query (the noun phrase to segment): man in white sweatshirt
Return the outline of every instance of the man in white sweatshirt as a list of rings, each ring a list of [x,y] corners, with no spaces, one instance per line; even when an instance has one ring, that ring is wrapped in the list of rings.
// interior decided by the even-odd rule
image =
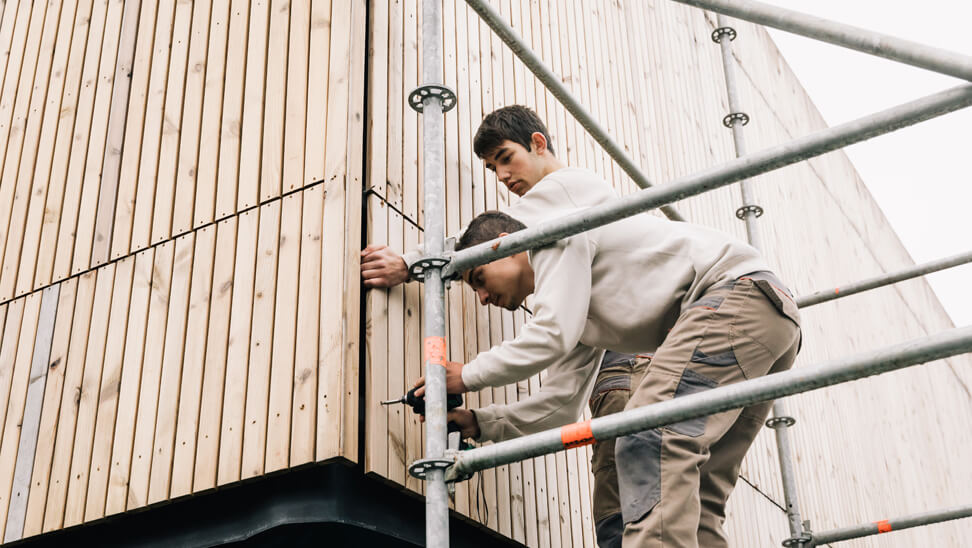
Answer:
[[[495,110],[483,120],[474,139],[474,148],[485,164],[511,192],[521,197],[507,209],[509,214],[529,224],[536,222],[554,210],[595,206],[619,197],[611,186],[588,170],[568,167],[555,155],[546,126],[533,111],[526,107],[514,105]],[[592,465],[595,478],[594,495],[594,516],[599,546],[603,548],[620,545],[622,525],[614,456],[614,440],[594,443]],[[631,378],[644,370],[649,358],[607,351],[601,363],[590,400],[592,415],[597,417],[623,410],[630,394]],[[364,285],[368,288],[389,288],[409,280],[409,267],[425,254],[423,246],[402,255],[384,245],[370,245],[361,252],[361,271]],[[542,179],[548,189],[543,195],[529,200],[525,198]]]
[[[482,441],[507,439],[576,421],[594,384],[602,347],[625,352],[654,352],[649,368],[631,381],[634,389],[626,408],[638,407],[788,369],[796,357],[800,341],[799,316],[791,295],[770,271],[755,249],[716,230],[641,214],[535,249],[482,265],[463,273],[463,278],[485,302],[513,310],[532,294],[533,316],[517,337],[482,353],[468,364],[447,363],[447,391],[457,393],[517,382],[546,369],[547,375],[540,392],[513,404],[451,411],[448,419],[461,425],[464,435]],[[625,547],[728,547],[722,528],[725,504],[738,476],[739,465],[768,413],[769,402],[626,436],[616,440],[616,461]],[[487,212],[474,219],[455,248],[460,250],[524,228],[524,224],[501,212]],[[542,179],[524,200],[549,205],[545,219],[555,218],[575,210],[569,207],[557,207],[560,182]]]

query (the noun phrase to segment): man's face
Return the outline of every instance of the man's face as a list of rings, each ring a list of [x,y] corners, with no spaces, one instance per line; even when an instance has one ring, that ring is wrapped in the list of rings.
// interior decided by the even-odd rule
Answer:
[[[510,310],[516,310],[534,289],[533,282],[533,272],[526,257],[526,253],[522,252],[516,255],[504,258],[472,269],[463,273],[463,279],[476,293],[482,305],[490,304]]]
[[[486,168],[495,172],[498,179],[511,191],[521,197],[525,194],[545,175],[543,159],[532,146],[530,151],[520,144],[509,140],[504,140],[497,149],[483,158]],[[540,134],[535,132],[535,136]]]

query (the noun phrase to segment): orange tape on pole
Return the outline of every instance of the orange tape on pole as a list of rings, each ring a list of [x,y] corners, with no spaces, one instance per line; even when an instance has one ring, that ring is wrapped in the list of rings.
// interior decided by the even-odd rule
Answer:
[[[582,422],[566,425],[561,428],[561,439],[564,446],[567,449],[593,444],[595,440],[590,425],[590,420]]]
[[[446,345],[444,337],[433,336],[424,338],[424,358],[426,362],[439,365],[445,367]]]
[[[888,520],[883,520],[875,522],[878,528],[878,533],[884,533],[892,531],[892,527]]]

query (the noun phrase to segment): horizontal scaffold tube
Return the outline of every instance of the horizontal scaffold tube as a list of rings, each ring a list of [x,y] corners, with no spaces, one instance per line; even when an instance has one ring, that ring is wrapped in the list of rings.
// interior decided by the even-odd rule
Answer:
[[[884,520],[817,533],[813,533],[811,546],[815,546],[900,530],[958,519],[972,517],[972,504],[928,512],[892,519]]]
[[[972,80],[972,57],[868,30],[751,0],[673,0],[680,3],[712,11],[736,18],[888,59],[966,80]]]
[[[608,132],[584,107],[570,92],[558,76],[547,67],[543,62],[494,8],[490,6],[486,0],[466,0],[468,4],[541,82],[622,169],[641,188],[651,187],[653,183],[613,139]],[[674,207],[665,205],[660,209],[670,220],[681,221],[686,220]]]
[[[464,271],[479,265],[526,250],[534,248],[679,200],[700,194],[769,171],[838,149],[873,137],[969,106],[972,102],[972,85],[966,84],[931,95],[837,126],[815,132],[787,143],[734,159],[726,163],[657,187],[642,190],[602,205],[585,209],[488,242],[465,249],[452,255],[450,263],[443,268],[443,278],[454,278]]]
[[[796,298],[796,304],[802,309],[813,305],[903,281],[949,268],[972,262],[972,251],[959,254],[903,269],[899,271],[863,280],[844,286],[817,292]]]
[[[461,452],[456,461],[447,471],[447,480],[455,480],[477,471],[571,448],[609,439],[786,396],[866,377],[972,351],[972,326],[948,330],[938,334],[851,357],[839,359],[817,366],[799,368],[721,387],[579,423]]]

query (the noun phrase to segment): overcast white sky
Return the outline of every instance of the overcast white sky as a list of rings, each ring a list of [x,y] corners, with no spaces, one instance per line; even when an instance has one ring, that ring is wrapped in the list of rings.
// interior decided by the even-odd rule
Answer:
[[[972,107],[844,149],[916,263],[972,250]],[[960,80],[779,31],[769,29],[774,40],[830,126],[961,84]],[[972,0],[764,0],[772,4],[972,56]],[[972,264],[929,275],[929,281],[957,326],[972,325]]]

